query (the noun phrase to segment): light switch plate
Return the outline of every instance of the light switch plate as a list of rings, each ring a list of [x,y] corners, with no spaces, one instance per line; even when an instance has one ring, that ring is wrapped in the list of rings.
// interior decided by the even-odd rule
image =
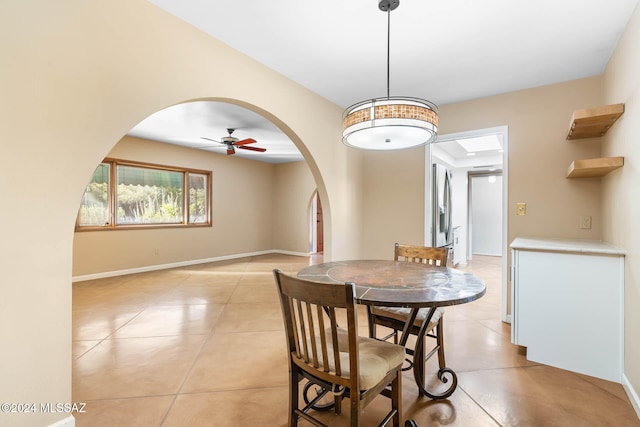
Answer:
[[[516,214],[519,215],[526,215],[526,203],[517,203],[516,206]]]

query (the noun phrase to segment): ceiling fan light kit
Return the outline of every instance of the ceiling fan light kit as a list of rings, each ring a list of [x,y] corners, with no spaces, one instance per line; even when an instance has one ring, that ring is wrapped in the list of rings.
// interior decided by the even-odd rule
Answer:
[[[343,143],[348,146],[359,149],[372,150],[396,150],[416,147],[431,143],[437,139],[438,125],[437,105],[424,99],[408,97],[390,97],[389,91],[390,12],[399,6],[399,0],[380,0],[378,6],[381,11],[387,12],[388,29],[387,46],[387,96],[383,98],[376,98],[360,102],[347,108],[343,114]]]

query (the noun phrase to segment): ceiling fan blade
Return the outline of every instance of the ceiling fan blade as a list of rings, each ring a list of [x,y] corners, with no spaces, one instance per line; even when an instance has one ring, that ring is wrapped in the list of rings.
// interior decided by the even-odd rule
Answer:
[[[254,151],[263,152],[268,151],[264,148],[248,146],[239,146],[236,148],[242,149]]]
[[[220,142],[210,138],[205,137],[201,137],[199,138],[211,141],[218,143],[220,143]]]
[[[251,138],[248,138],[246,139],[234,142],[235,145],[238,146],[242,146],[242,145],[255,143],[257,142],[256,140]]]

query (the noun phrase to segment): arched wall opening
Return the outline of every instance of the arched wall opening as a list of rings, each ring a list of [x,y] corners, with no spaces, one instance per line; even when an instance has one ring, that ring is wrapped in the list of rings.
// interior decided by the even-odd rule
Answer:
[[[255,106],[292,139],[305,156],[323,201],[326,228],[325,257],[354,258],[363,254],[362,229],[350,226],[362,216],[362,154],[350,151],[339,142],[342,109],[167,13],[145,0],[55,4],[39,1],[36,15],[31,4],[16,3],[1,13],[3,39],[12,41],[4,45],[6,58],[12,58],[1,71],[4,81],[12,83],[4,87],[0,119],[3,139],[12,143],[0,145],[0,174],[5,182],[20,182],[4,191],[12,206],[28,207],[2,221],[2,239],[12,244],[0,246],[3,269],[3,291],[0,336],[4,348],[0,396],[6,401],[51,402],[72,402],[71,359],[71,288],[74,227],[80,200],[91,174],[126,132],[151,113],[170,105],[211,94]],[[0,423],[18,427],[65,422],[68,414],[42,413],[25,415],[0,414]]]
[[[134,137],[126,135],[116,143],[107,156],[116,159],[176,167],[212,171],[212,177],[212,227],[157,227],[145,229],[77,231],[74,236],[73,277],[77,281],[119,275],[275,252],[306,255],[309,251],[305,240],[308,232],[306,213],[308,194],[323,186],[319,173],[313,175],[308,150],[304,161],[274,164]],[[215,101],[241,105],[249,115],[252,110],[264,117],[267,113],[254,106],[238,100],[200,97],[197,101]],[[294,135],[289,128],[281,124],[281,129]]]

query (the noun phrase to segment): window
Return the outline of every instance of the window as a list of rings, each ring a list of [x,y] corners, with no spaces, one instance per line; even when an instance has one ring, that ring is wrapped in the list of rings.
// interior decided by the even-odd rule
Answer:
[[[189,201],[188,224],[196,224],[206,222],[208,215],[208,210],[207,201],[209,198],[207,197],[208,189],[207,183],[209,182],[208,176],[205,174],[189,173]]]
[[[211,172],[132,162],[110,159],[105,159],[95,171],[84,193],[77,219],[77,230],[95,230],[144,227],[189,226],[209,226],[211,215]]]
[[[101,226],[109,224],[109,188],[110,164],[106,163],[101,163],[95,171],[90,182],[85,191],[82,200],[78,218],[78,225],[85,226]]]

